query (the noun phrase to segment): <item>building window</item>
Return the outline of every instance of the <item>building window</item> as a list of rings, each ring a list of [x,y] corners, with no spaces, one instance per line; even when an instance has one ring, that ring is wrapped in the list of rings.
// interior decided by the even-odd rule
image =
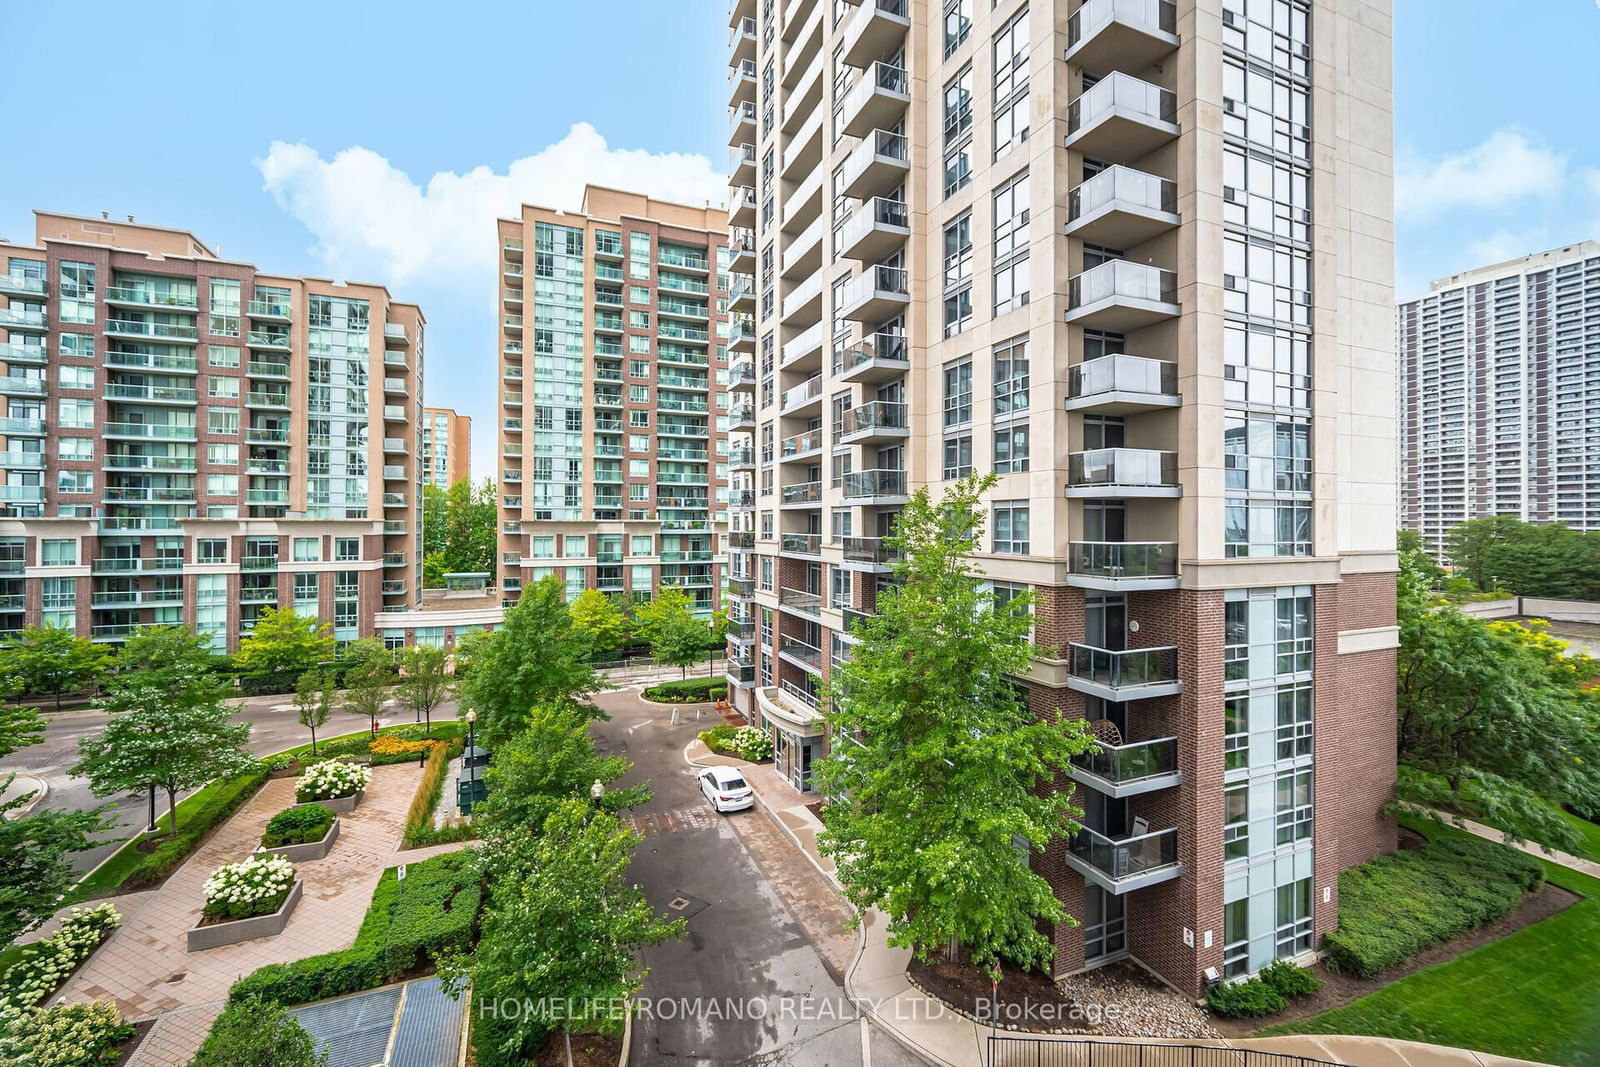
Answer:
[[[1249,898],[1242,898],[1225,904],[1224,916],[1223,977],[1232,978],[1248,973],[1248,920]]]
[[[77,553],[78,543],[76,539],[42,539],[41,544],[41,566],[72,566],[77,564]]]
[[[1226,788],[1224,795],[1224,811],[1225,817],[1223,839],[1225,860],[1244,858],[1249,855],[1249,834],[1248,815],[1249,805],[1247,784]]]
[[[316,537],[294,537],[292,544],[292,557],[294,562],[318,562],[321,558],[321,539]]]
[[[969,64],[946,85],[944,91],[944,192],[947,197],[971,181],[970,145],[971,141],[973,68]]]
[[[994,413],[997,418],[1005,415],[1026,411],[1029,405],[1029,367],[1027,337],[1020,337],[996,346],[993,353],[994,403]]]
[[[1025,140],[1029,132],[1028,67],[1028,11],[1025,7],[995,36],[993,43],[994,83],[993,97],[994,121],[994,154],[996,158],[1009,149]]]
[[[227,546],[228,542],[224,539],[196,539],[196,560],[200,563],[225,563],[227,559]]]
[[[1240,694],[1225,698],[1225,724],[1224,745],[1225,771],[1247,769],[1249,762],[1248,707],[1249,695]]]
[[[1012,473],[1028,471],[1029,467],[1028,427],[1026,423],[1019,423],[1011,426],[998,428],[994,431],[993,446],[994,470],[998,473]]]
[[[944,231],[944,336],[950,337],[970,327],[972,314],[972,271],[973,245],[971,231],[971,215],[969,211],[948,224]]]
[[[293,577],[293,610],[298,614],[316,617],[320,615],[320,592],[319,585],[320,575],[316,573],[296,573]]]
[[[959,46],[967,40],[971,29],[972,0],[946,0],[944,7],[944,55],[947,59]]]
[[[759,587],[762,591],[771,592],[773,588],[774,574],[773,559],[769,556],[761,556],[759,566]]]
[[[63,470],[58,472],[58,492],[64,494],[88,494],[93,492],[94,486],[93,471],[75,471]]]
[[[1027,554],[1029,550],[1029,506],[1025,501],[996,502],[992,507],[993,551],[998,554]]]
[[[1028,226],[1030,218],[1029,187],[1029,173],[1025,170],[996,191],[993,197],[994,241],[994,303],[996,315],[1026,305],[1031,297],[1028,264]]]
[[[61,388],[70,389],[93,389],[95,385],[95,376],[93,367],[62,364],[58,368],[58,383]]]
[[[1276,842],[1281,845],[1311,838],[1313,822],[1312,770],[1303,770],[1278,777],[1276,784]]]
[[[94,402],[90,400],[58,399],[58,425],[63,428],[80,429],[93,428],[95,421]]]
[[[1277,924],[1275,950],[1278,958],[1300,955],[1312,948],[1314,919],[1312,900],[1312,880],[1308,877],[1277,888],[1276,911]]]
[[[1278,675],[1312,671],[1314,613],[1312,595],[1280,595],[1277,600],[1277,671]]]
[[[970,359],[944,367],[944,410],[943,425],[948,428],[970,424],[972,417],[972,365]]]
[[[1277,760],[1288,760],[1313,755],[1312,683],[1303,682],[1280,686],[1277,695],[1276,756]]]
[[[237,436],[239,432],[239,411],[235,409],[208,409],[207,414],[208,430],[211,434],[229,436]]]
[[[361,557],[359,538],[334,538],[334,560],[338,562],[358,561]]]
[[[966,476],[972,472],[972,439],[969,434],[955,437],[947,437],[944,442],[943,479],[948,480],[955,480]]]
[[[835,566],[831,568],[830,584],[830,606],[835,609],[845,609],[853,606],[852,595],[852,583],[853,573],[841,567]]]
[[[236,346],[220,345],[207,345],[208,365],[215,367],[230,368],[239,368],[241,364],[240,348]]]
[[[71,630],[76,630],[76,590],[77,580],[73,578],[44,578],[41,583],[41,625]]]

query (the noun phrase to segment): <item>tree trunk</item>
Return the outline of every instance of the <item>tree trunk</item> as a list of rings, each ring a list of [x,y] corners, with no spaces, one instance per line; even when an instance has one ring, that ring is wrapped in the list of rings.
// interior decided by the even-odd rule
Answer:
[[[570,1038],[570,1030],[563,1026],[563,1035],[567,1067],[574,1067]]]
[[[313,725],[310,729],[312,741],[311,745],[313,757],[317,755],[316,729]]]
[[[169,798],[170,828],[170,834],[175,836],[178,827],[177,823],[176,802],[175,789],[168,787],[167,791]]]
[[[431,708],[429,708],[425,714],[425,737],[431,737]]]
[[[55,699],[55,710],[59,712],[61,710],[62,698],[62,690],[57,688],[54,695]]]

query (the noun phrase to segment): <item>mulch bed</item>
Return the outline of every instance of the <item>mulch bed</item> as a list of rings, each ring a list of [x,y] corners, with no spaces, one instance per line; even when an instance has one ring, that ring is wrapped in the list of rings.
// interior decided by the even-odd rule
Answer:
[[[1321,960],[1311,968],[1323,985],[1315,994],[1291,1000],[1289,1008],[1279,1014],[1251,1019],[1232,1019],[1213,1017],[1212,1024],[1227,1037],[1245,1036],[1262,1027],[1315,1015],[1341,1006],[1418,971],[1452,959],[1564,911],[1584,898],[1561,887],[1546,883],[1541,889],[1527,894],[1511,913],[1446,943],[1433,947],[1372,979],[1330,972]],[[1402,839],[1401,847],[1416,847]]]
[[[110,1067],[122,1067],[129,1062],[155,1024],[156,1020],[148,1020],[132,1024],[135,1032],[119,1046],[119,1054],[117,1059]]]
[[[942,958],[928,964],[914,956],[905,974],[916,986],[962,1013],[986,1022],[998,1018],[1002,1022],[1013,1017],[1021,1024],[1032,1017],[1035,1029],[1050,1029],[1067,1024],[1073,1004],[1047,976],[1035,971],[1025,972],[1009,964],[1003,964],[997,993],[988,975],[965,959],[958,963]],[[1039,1024],[1041,1014],[1046,1021]]]
[[[807,810],[821,821],[823,821],[823,810],[827,802],[819,800],[806,805]]]
[[[572,1036],[573,1064],[577,1067],[616,1067],[620,1058],[622,1046],[620,1036],[584,1034]],[[550,1037],[544,1049],[532,1061],[539,1067],[566,1067],[565,1048],[561,1033],[556,1033]]]

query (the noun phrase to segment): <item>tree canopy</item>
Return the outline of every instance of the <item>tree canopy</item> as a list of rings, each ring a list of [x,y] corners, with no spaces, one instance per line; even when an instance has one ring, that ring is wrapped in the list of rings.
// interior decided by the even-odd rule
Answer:
[[[598,589],[586,588],[574,599],[569,609],[573,630],[586,644],[591,659],[602,660],[616,652],[628,636],[629,626],[628,618],[612,598]]]
[[[474,808],[475,821],[490,835],[503,828],[542,825],[555,808],[569,799],[586,799],[594,781],[609,785],[627,773],[631,765],[625,757],[600,755],[589,730],[592,718],[570,705],[534,707],[524,727],[508,744],[495,750],[494,760],[487,773],[488,798]],[[621,789],[607,789],[601,804],[606,811],[620,812],[646,802],[651,794],[648,784]]]
[[[98,684],[109,669],[111,658],[108,650],[87,638],[77,636],[73,630],[55,626],[31,626],[23,629],[15,639],[0,647],[0,668],[19,692],[53,696],[56,708],[60,709],[62,693],[88,690]]]
[[[686,677],[687,668],[707,652],[710,628],[692,615],[692,603],[682,590],[667,588],[659,591],[652,601],[638,605],[635,609],[636,633],[649,643],[652,656],[659,662],[679,667]]]
[[[986,517],[978,502],[995,480],[991,477],[959,481],[936,503],[923,488],[905,506],[889,542],[901,549],[893,585],[878,594],[877,612],[856,629],[860,640],[848,661],[834,667],[826,719],[835,743],[818,770],[829,813],[818,846],[834,859],[847,896],[858,909],[878,908],[887,915],[890,944],[910,947],[925,958],[959,939],[977,964],[996,975],[1001,959],[1029,968],[1049,966],[1054,946],[1036,924],[1067,919],[1050,885],[1019,856],[1018,841],[1038,850],[1079,828],[1067,794],[1052,787],[1073,757],[1092,746],[1083,722],[1033,716],[1013,680],[1028,671],[1033,656],[1027,596],[999,604],[968,566]]]
[[[397,659],[401,671],[396,691],[401,702],[413,711],[418,721],[425,723],[427,733],[431,733],[431,715],[450,695],[453,680],[447,669],[447,655],[443,648],[421,645],[413,645],[400,650]]]
[[[267,607],[263,610],[252,631],[244,636],[235,660],[240,669],[248,673],[301,672],[331,659],[336,644],[330,626],[314,617],[298,615],[292,609]]]
[[[430,485],[424,487],[423,514],[424,582],[431,587],[441,587],[446,573],[487,572],[492,578],[496,572],[497,554],[498,505],[494,483],[487,479],[476,487],[467,479],[461,479],[444,489]]]
[[[1469,520],[1455,527],[1445,536],[1445,551],[1457,574],[1470,580],[1478,591],[1502,589],[1524,596],[1576,599],[1600,599],[1600,532],[1580,532],[1559,523],[1530,524],[1507,514]]]

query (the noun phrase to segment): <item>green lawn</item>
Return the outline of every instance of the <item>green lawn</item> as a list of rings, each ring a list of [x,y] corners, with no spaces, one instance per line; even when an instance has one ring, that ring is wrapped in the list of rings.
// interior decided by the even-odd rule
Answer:
[[[1597,955],[1600,951],[1600,881],[1545,861],[1547,880],[1586,897],[1566,911],[1448,962],[1413,974],[1347,1005],[1312,1018],[1269,1028],[1262,1033],[1329,1033],[1391,1037],[1469,1048],[1500,1055],[1579,1067],[1600,1067],[1600,983],[1595,980]],[[1462,831],[1418,823],[1414,828],[1431,836]]]

